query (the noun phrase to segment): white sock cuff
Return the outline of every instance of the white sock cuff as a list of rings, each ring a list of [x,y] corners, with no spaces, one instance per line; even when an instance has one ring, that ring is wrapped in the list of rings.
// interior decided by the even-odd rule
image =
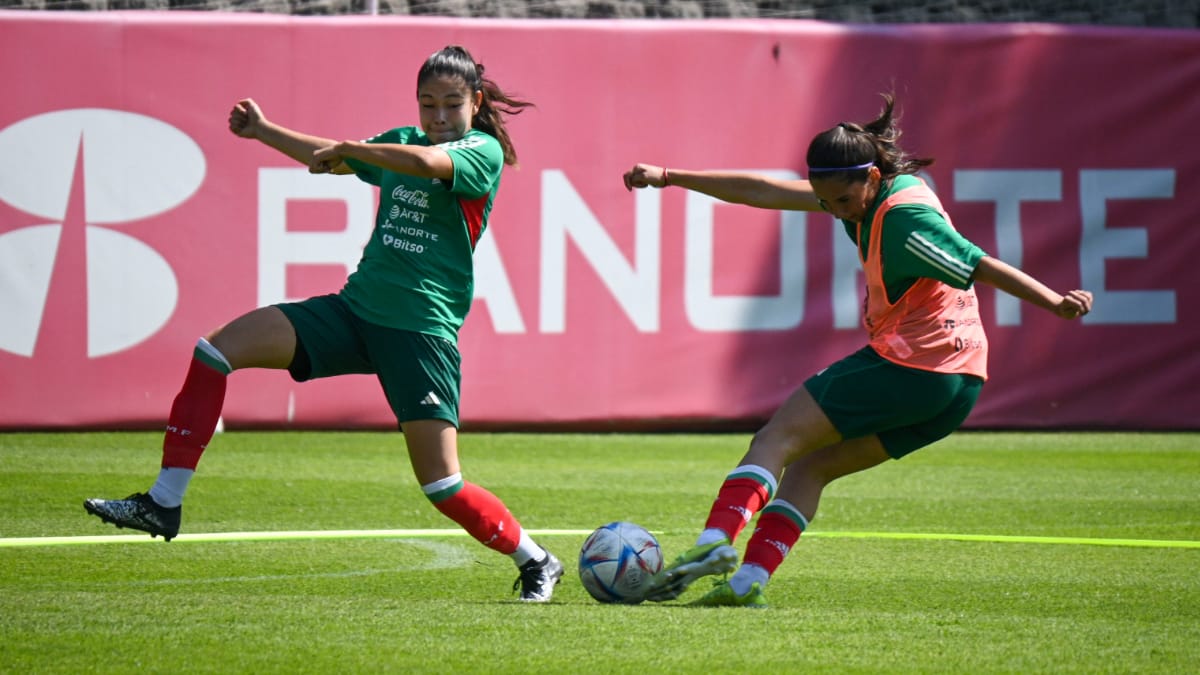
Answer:
[[[774,496],[778,487],[778,482],[774,475],[767,469],[758,465],[749,464],[738,466],[728,474],[727,479],[738,478],[748,478],[764,484],[768,489],[768,499]]]
[[[800,527],[801,531],[807,530],[809,522],[796,506],[785,500],[777,498],[768,503],[764,508],[763,511],[773,510],[781,512],[787,517],[796,522]]]
[[[212,359],[216,360],[225,367],[227,374],[233,370],[231,365],[223,354],[205,338],[202,337],[198,340],[196,348]]]
[[[427,496],[435,494],[462,482],[462,477],[461,472],[459,472],[438,480],[421,486],[422,492]]]

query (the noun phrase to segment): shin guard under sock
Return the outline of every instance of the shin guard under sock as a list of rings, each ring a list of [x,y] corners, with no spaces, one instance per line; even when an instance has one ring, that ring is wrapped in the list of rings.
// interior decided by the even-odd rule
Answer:
[[[183,386],[173,402],[164,438],[162,466],[195,469],[203,452],[213,435],[222,409],[226,388],[227,375],[233,370],[222,354],[202,338],[196,346]]]
[[[423,492],[439,511],[461,526],[468,534],[487,547],[509,556],[516,551],[521,540],[521,527],[500,499],[485,489],[463,480],[460,473],[421,487]]]
[[[777,498],[766,505],[758,519],[755,530],[747,546],[743,562],[747,565],[756,565],[766,570],[768,575],[773,574],[799,539],[808,524],[807,520],[793,504]]]

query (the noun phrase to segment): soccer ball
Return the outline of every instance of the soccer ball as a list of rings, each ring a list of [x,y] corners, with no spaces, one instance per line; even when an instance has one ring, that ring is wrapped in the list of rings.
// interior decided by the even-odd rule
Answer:
[[[651,577],[663,568],[663,556],[658,541],[649,531],[634,523],[618,521],[604,525],[592,532],[581,548],[578,567],[582,584],[592,597],[601,602],[610,603],[636,604],[642,602],[645,586]]]

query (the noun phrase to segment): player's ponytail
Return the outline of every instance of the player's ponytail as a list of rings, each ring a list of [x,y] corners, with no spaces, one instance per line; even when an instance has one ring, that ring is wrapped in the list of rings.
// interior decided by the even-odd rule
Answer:
[[[882,94],[885,104],[883,111],[876,119],[861,125],[851,122],[843,122],[832,128],[817,135],[810,144],[806,157],[810,178],[839,179],[850,182],[865,180],[870,166],[877,166],[885,180],[903,174],[912,174],[933,163],[934,159],[910,157],[897,144],[902,133],[895,122],[894,112],[895,98],[890,94]]]
[[[534,104],[510,97],[493,81],[484,77],[484,65],[477,62],[463,46],[450,45],[431,55],[419,70],[417,81],[418,88],[431,77],[450,76],[461,78],[472,92],[479,91],[483,94],[481,104],[472,121],[472,127],[496,137],[503,150],[505,165],[517,165],[517,157],[515,148],[505,126],[503,115],[514,115]]]

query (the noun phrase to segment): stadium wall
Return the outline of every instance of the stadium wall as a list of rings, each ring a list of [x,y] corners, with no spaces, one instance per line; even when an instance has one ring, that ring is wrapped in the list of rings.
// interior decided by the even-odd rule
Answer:
[[[1200,23],[1200,0],[877,0],[869,3],[840,0],[0,0],[0,8],[37,10],[105,11],[116,10],[164,10],[280,13],[296,15],[326,15],[367,14],[458,17],[463,18],[564,18],[568,19],[625,18],[694,19],[719,18],[790,18],[852,23],[957,23],[1020,22],[1141,27],[1196,28]]]
[[[463,420],[468,428],[706,428],[759,422],[807,376],[865,342],[858,324],[862,281],[850,243],[827,215],[752,210],[673,189],[625,192],[619,176],[635,162],[795,174],[810,136],[840,120],[870,118],[889,88],[899,94],[908,148],[939,158],[927,175],[966,236],[1060,289],[1083,287],[1096,292],[1096,309],[1084,321],[1068,323],[984,288],[979,295],[992,343],[992,378],[967,426],[979,428],[1199,428],[1200,265],[1200,195],[1186,188],[1200,177],[1192,130],[1200,110],[1200,36],[1192,31],[1013,24],[958,26],[861,26],[809,21],[713,20],[703,22],[486,20],[408,17],[312,17],[172,12],[58,13],[0,12],[0,78],[7,90],[0,121],[0,267],[0,428],[157,427],[166,415],[196,338],[253,306],[337,290],[370,233],[376,194],[353,177],[311,176],[269,149],[231,136],[224,124],[232,103],[251,95],[279,122],[326,136],[360,138],[413,120],[412,79],[423,57],[447,43],[466,43],[500,83],[539,105],[511,122],[522,165],[506,174],[490,227],[477,252],[477,298],[460,343],[464,358]],[[372,377],[356,376],[297,385],[280,372],[236,372],[224,412],[228,426],[384,428],[394,424]]]

